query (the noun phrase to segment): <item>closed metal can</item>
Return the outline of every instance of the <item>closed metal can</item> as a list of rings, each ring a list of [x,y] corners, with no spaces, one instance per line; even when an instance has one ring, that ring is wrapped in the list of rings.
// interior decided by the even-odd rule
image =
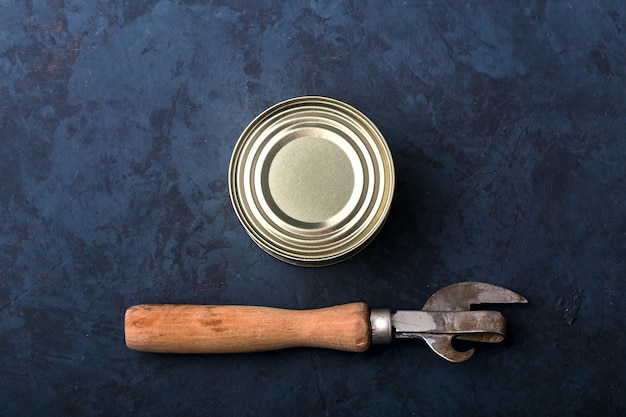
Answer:
[[[229,168],[229,190],[235,212],[249,235],[267,253],[286,262],[303,266],[321,266],[333,264],[349,258],[365,247],[379,232],[388,214],[393,197],[395,177],[392,155],[384,138],[375,125],[363,114],[347,104],[330,98],[309,96],[295,98],[276,104],[259,115],[245,128],[234,149]]]

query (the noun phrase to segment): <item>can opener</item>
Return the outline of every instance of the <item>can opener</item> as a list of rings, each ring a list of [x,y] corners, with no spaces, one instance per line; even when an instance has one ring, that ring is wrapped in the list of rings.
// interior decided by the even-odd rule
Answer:
[[[451,362],[463,362],[472,356],[474,349],[459,351],[452,346],[454,338],[473,342],[498,343],[504,340],[506,333],[506,321],[500,312],[489,310],[471,310],[471,306],[483,304],[528,303],[524,297],[503,287],[480,282],[461,282],[442,288],[431,296],[421,310],[399,310],[393,313],[388,309],[370,309],[367,304],[359,302],[311,310],[290,310],[258,306],[147,304],[130,307],[125,313],[125,338],[127,347],[139,351],[161,353],[188,353],[195,354],[257,352],[297,347],[314,347],[356,352],[366,351],[372,344],[389,344],[395,339],[423,339],[436,354]]]

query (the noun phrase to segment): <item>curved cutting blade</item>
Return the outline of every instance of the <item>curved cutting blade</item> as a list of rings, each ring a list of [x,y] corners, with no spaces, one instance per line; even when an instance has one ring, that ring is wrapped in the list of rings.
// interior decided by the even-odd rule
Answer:
[[[441,357],[451,362],[459,363],[468,360],[473,354],[475,350],[473,348],[465,351],[458,351],[452,347],[452,342],[453,336],[445,335],[436,335],[438,336],[423,337],[423,339],[433,351]]]
[[[527,299],[520,295],[503,287],[491,284],[480,282],[461,282],[444,287],[432,295],[425,304],[422,311],[468,311],[472,305],[485,304],[528,303]]]

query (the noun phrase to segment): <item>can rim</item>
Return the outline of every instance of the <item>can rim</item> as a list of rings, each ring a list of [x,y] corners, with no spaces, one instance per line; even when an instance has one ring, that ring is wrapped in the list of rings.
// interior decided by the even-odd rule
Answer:
[[[282,101],[268,108],[253,119],[241,134],[234,148],[229,166],[229,190],[232,204],[237,216],[252,240],[266,252],[282,261],[303,266],[323,266],[340,262],[352,256],[367,246],[382,228],[390,210],[395,186],[395,172],[390,149],[381,132],[362,112],[339,100],[320,96],[301,96]],[[354,146],[359,147],[359,159],[365,166],[366,194],[360,195],[353,211],[339,224],[330,224],[338,230],[315,229],[313,234],[306,235],[308,231],[293,224],[284,224],[263,203],[263,194],[254,190],[259,186],[258,161],[260,150],[272,140],[262,134],[271,128],[281,133],[280,120],[286,120],[293,124],[298,112],[319,116],[320,123],[329,123],[322,128],[336,124],[347,132],[342,139],[357,142]]]

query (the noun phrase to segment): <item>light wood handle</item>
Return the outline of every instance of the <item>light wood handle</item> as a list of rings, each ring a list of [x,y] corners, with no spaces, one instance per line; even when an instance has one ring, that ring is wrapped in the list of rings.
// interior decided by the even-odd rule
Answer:
[[[315,347],[360,352],[367,350],[371,342],[371,332],[369,316],[369,307],[364,303],[353,303],[343,305],[312,310],[289,310],[265,307],[247,306],[166,305],[139,305],[131,307],[125,313],[125,338],[128,347],[139,351],[165,353],[225,353],[256,352],[296,347]]]

